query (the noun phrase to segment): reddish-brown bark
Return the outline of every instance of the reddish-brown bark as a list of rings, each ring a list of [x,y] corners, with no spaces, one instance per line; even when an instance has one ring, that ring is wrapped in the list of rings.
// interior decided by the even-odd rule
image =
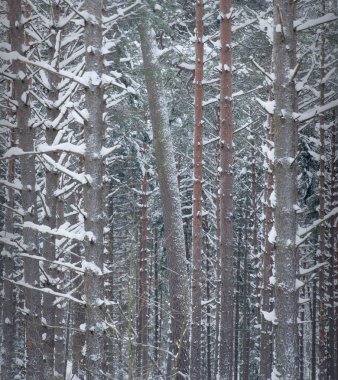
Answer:
[[[203,125],[202,127],[203,108],[202,104],[203,98],[203,82],[204,46],[203,38],[204,26],[203,18],[204,10],[203,0],[196,0],[196,5],[195,9],[196,17],[195,65],[195,115],[194,138],[194,150],[193,207],[192,236],[192,282],[191,286],[192,298],[192,313],[191,336],[191,351],[190,378],[193,380],[199,379],[201,375],[201,315],[202,311],[201,302],[202,264],[202,175],[203,143]]]

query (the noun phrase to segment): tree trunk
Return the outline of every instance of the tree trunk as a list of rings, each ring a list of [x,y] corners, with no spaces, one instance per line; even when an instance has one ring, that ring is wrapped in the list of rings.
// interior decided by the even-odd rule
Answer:
[[[84,31],[86,72],[89,78],[89,87],[85,92],[85,105],[88,112],[88,118],[84,123],[84,137],[86,148],[84,163],[85,175],[89,180],[83,189],[85,218],[84,225],[86,234],[85,245],[85,259],[87,270],[84,276],[84,293],[86,297],[86,371],[88,380],[95,379],[95,380],[106,379],[102,372],[104,360],[104,335],[105,331],[104,309],[101,304],[104,299],[103,263],[104,241],[103,229],[106,218],[103,195],[103,185],[104,167],[101,153],[105,136],[105,128],[103,120],[104,104],[101,77],[103,73],[102,36],[102,12],[101,3],[94,0],[86,0],[84,8],[87,13]]]
[[[296,216],[297,192],[297,165],[296,161],[297,147],[297,127],[292,114],[297,111],[297,99],[293,71],[296,67],[296,39],[293,25],[295,12],[295,2],[276,0],[274,4],[274,38],[273,61],[275,65],[275,80],[274,84],[275,104],[274,118],[275,128],[275,169],[276,203],[275,219],[276,239],[275,264],[276,272],[275,297],[275,308],[277,320],[276,335],[276,369],[283,380],[298,378],[298,328],[297,324],[298,308],[298,292],[295,286],[298,269],[298,253],[296,247],[297,220]]]
[[[147,374],[149,370],[148,365],[148,296],[149,298],[148,289],[148,281],[147,277],[148,269],[148,246],[147,239],[148,235],[147,231],[148,227],[148,197],[147,193],[148,189],[148,178],[147,180],[148,172],[146,168],[145,168],[143,176],[141,210],[141,222],[140,245],[139,286],[138,303],[138,319],[137,323],[138,329],[138,336],[137,341],[138,345],[137,350],[137,367],[138,377],[143,378],[147,378]],[[146,146],[144,146],[144,150],[146,151]]]
[[[169,126],[168,112],[164,92],[159,65],[157,61],[155,35],[149,24],[148,16],[143,13],[142,22],[139,26],[146,84],[154,138],[155,157],[159,181],[165,232],[165,246],[168,259],[169,283],[172,341],[171,347],[172,353],[176,356],[175,365],[173,369],[172,378],[183,379],[189,372],[188,328],[189,320],[188,314],[189,308],[188,279],[186,269],[185,248],[182,215],[173,147]]]
[[[319,354],[318,371],[319,379],[322,380],[326,379],[327,365],[325,354],[326,349],[325,316],[325,268],[321,267],[319,270],[319,284],[318,288],[319,294],[319,319],[318,323],[319,335]],[[319,218],[322,219],[325,215],[325,118],[324,114],[319,114],[319,132],[320,150],[319,173]],[[325,83],[324,79],[325,75],[325,26],[323,26],[321,30],[320,41],[320,77],[321,81],[320,86],[320,106],[325,105]],[[321,223],[319,227],[319,241],[318,262],[323,265],[325,258],[326,249],[325,248],[325,224]],[[321,16],[324,16],[325,12],[325,0],[321,0]]]
[[[28,380],[43,379],[43,362],[41,334],[41,294],[26,286],[24,287],[25,303],[25,307],[27,311],[25,324],[26,332],[26,376]],[[18,132],[19,146],[23,151],[29,152],[34,151],[34,129],[30,127],[29,123],[30,113],[29,85],[27,74],[26,65],[18,61],[12,61],[12,70],[16,77],[13,81],[13,97],[17,103],[16,114],[16,123]],[[20,156],[20,164],[22,188],[21,196],[22,208],[24,213],[23,222],[35,222],[37,219],[35,165],[35,159],[33,155]],[[25,45],[24,25],[22,21],[22,4],[21,0],[8,0],[8,15],[10,24],[11,46],[12,51],[16,51],[20,54],[25,55],[23,50]],[[38,261],[27,257],[24,260],[24,285],[35,287],[39,287],[39,265]],[[36,232],[24,226],[22,232],[24,245],[28,254],[37,255],[39,251]]]
[[[232,50],[231,46],[232,42],[231,27],[231,0],[220,0],[220,33],[221,53],[220,58],[221,68],[220,91],[220,166],[219,170],[220,174],[220,245],[221,267],[221,283],[220,332],[219,365],[219,378],[222,380],[232,379],[233,373],[233,260],[233,227],[232,223],[233,215],[233,170],[232,147],[233,141],[232,134],[233,130],[232,115]]]
[[[194,154],[193,158],[194,162],[193,177],[193,201],[192,205],[193,209],[192,234],[192,268],[191,291],[192,299],[191,344],[191,352],[190,375],[191,380],[196,380],[200,378],[201,374],[201,320],[202,314],[201,295],[202,273],[202,187],[203,133],[202,119],[203,115],[203,82],[204,48],[203,38],[204,26],[203,18],[204,12],[204,6],[203,1],[196,0],[195,12],[196,16],[195,69],[195,115],[194,138]]]
[[[272,310],[271,300],[273,294],[270,283],[270,278],[272,275],[272,266],[273,244],[269,240],[269,233],[273,227],[274,223],[273,221],[274,205],[272,197],[274,189],[273,164],[271,157],[268,153],[266,160],[267,170],[265,176],[265,203],[264,242],[263,265],[263,274],[262,305],[262,310],[266,312],[271,312]],[[261,325],[260,350],[260,379],[263,380],[270,378],[272,370],[273,346],[272,323],[263,317],[262,316]],[[270,152],[273,151],[274,131],[273,117],[269,116],[268,121],[269,125],[267,135],[267,148]]]
[[[47,207],[43,223],[52,229],[56,228],[56,212],[57,198],[54,194],[58,186],[59,175],[56,169],[52,168],[45,172],[45,192],[46,190],[45,200]],[[47,144],[52,145],[59,130],[53,128],[53,121],[59,116],[59,109],[55,108],[54,104],[58,99],[59,90],[58,85],[60,81],[60,77],[54,73],[48,72],[48,79],[49,87],[48,96],[50,106],[47,110],[47,116],[48,122],[45,134]],[[60,55],[59,46],[56,46],[57,38],[60,38],[61,30],[58,29],[57,25],[60,15],[60,6],[53,1],[50,11],[52,23],[50,27],[51,35],[49,41],[49,49],[48,54],[49,62],[57,71]],[[54,327],[47,327],[45,331],[46,337],[44,341],[45,370],[44,377],[50,379],[54,377],[54,359],[55,331]],[[56,308],[54,304],[55,296],[48,294],[44,294],[43,299],[43,315],[48,326],[55,326],[55,320]],[[43,257],[52,262],[56,259],[56,255],[55,236],[51,235],[44,240],[42,253]],[[48,277],[46,285],[53,290],[57,290],[55,280],[56,276],[56,272],[53,265],[47,264],[43,267]],[[56,163],[58,159],[58,154],[54,152],[49,154]],[[49,279],[53,280],[50,283]]]
[[[236,276],[236,282],[235,313],[235,320],[234,343],[234,379],[236,380],[238,379],[239,357],[239,337],[240,321],[239,323],[240,317],[240,290],[241,268],[241,263],[242,241],[242,231],[240,227],[238,230],[238,249],[237,253]]]
[[[2,330],[3,334],[2,338],[1,353],[2,358],[1,365],[1,371],[4,379],[14,379],[16,371],[16,366],[15,361],[16,357],[15,353],[16,309],[16,298],[15,285],[10,281],[14,281],[15,264],[14,257],[15,253],[12,246],[5,247],[2,250],[1,255],[3,262],[3,301],[1,302],[2,310]],[[13,225],[14,219],[13,211],[15,206],[14,199],[14,189],[10,187],[6,191],[6,206],[9,207],[5,210],[4,223],[4,232],[10,236],[14,231]],[[13,183],[15,178],[15,158],[8,160],[7,171],[7,180],[9,183]],[[10,137],[11,147],[14,147],[16,143],[16,131],[12,129]]]
[[[330,267],[329,271],[330,295],[330,303],[331,307],[329,310],[329,325],[330,349],[329,353],[330,357],[330,368],[329,372],[330,376],[329,379],[332,380],[338,378],[338,317],[337,319],[338,311],[338,304],[337,300],[338,292],[338,276],[337,272],[338,264],[338,223],[337,218],[331,218],[330,225]],[[333,122],[331,140],[331,193],[330,197],[331,209],[332,209],[338,206],[337,166],[337,136],[335,112],[333,114]]]
[[[338,256],[337,237],[337,221],[335,218],[331,218],[330,227],[330,266],[329,273],[330,295],[329,322],[329,358],[330,356],[329,365],[329,379],[332,380],[337,378],[338,374],[338,359],[337,357],[338,353],[335,356],[335,344],[337,352],[338,352],[338,326],[335,326],[335,318],[337,319],[338,306],[335,307],[335,291],[337,291],[334,284],[338,284],[337,271],[338,261],[336,256],[335,258],[335,252]],[[331,140],[331,192],[330,197],[331,209],[337,208],[337,198],[338,194],[337,183],[337,146],[336,125],[335,114],[333,117],[333,122]],[[336,329],[336,335],[335,332],[335,327]]]
[[[242,375],[241,379],[245,380],[249,380],[250,370],[250,350],[251,346],[250,325],[250,286],[248,258],[249,257],[248,240],[248,215],[247,212],[245,216],[244,235],[245,233],[244,239],[245,247],[244,252],[243,275],[243,323],[242,346]]]

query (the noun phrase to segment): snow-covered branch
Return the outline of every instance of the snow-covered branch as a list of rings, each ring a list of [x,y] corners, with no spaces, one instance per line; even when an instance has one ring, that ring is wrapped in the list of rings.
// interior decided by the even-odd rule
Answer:
[[[338,19],[338,16],[332,13],[329,13],[321,17],[315,19],[311,19],[304,22],[303,23],[303,19],[297,20],[294,21],[294,27],[296,31],[303,31],[322,24],[334,21]]]
[[[310,119],[315,117],[316,116],[333,108],[338,107],[338,99],[336,99],[322,106],[316,107],[311,110],[305,112],[300,114],[299,113],[295,113],[293,114],[293,118],[297,121],[302,122]]]
[[[322,218],[317,220],[310,225],[309,227],[305,228],[303,228],[299,227],[297,236],[298,236],[297,242],[297,246],[301,245],[309,236],[311,232],[317,228],[320,225],[332,217],[333,217],[338,214],[338,207],[336,207],[333,209],[326,215]]]

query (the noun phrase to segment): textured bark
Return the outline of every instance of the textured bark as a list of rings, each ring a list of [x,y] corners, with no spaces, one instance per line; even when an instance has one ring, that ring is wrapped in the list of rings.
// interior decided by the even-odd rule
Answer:
[[[337,300],[338,294],[338,222],[337,218],[331,218],[330,227],[330,260],[329,279],[330,287],[330,301],[331,307],[329,310],[329,335],[330,339],[329,350],[330,360],[329,379],[332,380],[338,378],[338,317],[337,319],[338,311],[338,304]],[[333,114],[333,122],[331,138],[331,181],[330,185],[331,189],[330,199],[331,209],[332,209],[338,206],[337,166],[337,154],[338,150],[337,141],[337,128],[335,115],[335,111]]]
[[[16,371],[15,359],[16,359],[15,351],[16,311],[16,294],[14,284],[9,280],[13,280],[15,268],[14,255],[15,253],[12,247],[5,247],[1,253],[1,258],[3,261],[3,274],[4,278],[3,283],[3,301],[1,302],[2,310],[2,333],[3,331],[1,350],[2,357],[0,369],[4,379],[10,379],[14,378]],[[6,194],[6,204],[8,207],[5,212],[4,221],[4,229],[5,233],[12,234],[14,231],[13,225],[14,219],[13,211],[14,207],[14,189],[8,187]],[[14,182],[15,176],[15,159],[9,159],[7,167],[7,181],[11,183]],[[12,130],[10,139],[11,143],[11,147],[15,146],[16,140],[16,134],[15,130]]]
[[[49,85],[48,98],[50,105],[47,111],[47,119],[45,136],[47,145],[52,145],[57,134],[57,129],[53,128],[52,124],[59,114],[59,110],[52,105],[58,100],[58,85],[61,79],[58,75],[48,72],[48,79]],[[45,189],[46,193],[45,200],[48,208],[43,223],[52,229],[56,228],[56,213],[57,197],[53,194],[57,188],[59,177],[56,169],[51,169],[45,172]],[[50,10],[52,22],[50,28],[51,35],[49,41],[49,49],[48,53],[49,63],[57,70],[60,57],[57,44],[57,35],[62,32],[57,27],[60,15],[60,6],[54,0]],[[54,374],[54,359],[55,331],[54,327],[47,327],[45,331],[46,337],[44,341],[45,372],[44,374],[45,378],[53,378]],[[55,297],[49,294],[44,294],[43,299],[43,315],[48,326],[55,326],[55,320],[56,308],[54,304]],[[43,241],[43,248],[42,255],[50,261],[55,261],[56,255],[55,236],[52,235]],[[48,277],[46,286],[56,291],[56,272],[50,264],[48,264],[43,267]],[[50,157],[57,162],[58,158],[58,153],[49,153]]]
[[[160,332],[161,326],[160,316],[159,309],[160,311],[159,298],[159,289],[160,283],[158,269],[159,265],[158,250],[158,243],[157,230],[155,226],[154,230],[153,237],[154,244],[153,242],[154,267],[154,358],[155,366],[158,367],[159,363],[160,336],[161,330]]]
[[[261,309],[260,274],[260,256],[258,253],[258,220],[257,189],[257,175],[256,160],[257,148],[255,143],[251,150],[251,190],[252,224],[252,252],[254,264],[255,274],[255,324],[260,326],[261,322]],[[259,346],[260,335],[259,335],[254,338]]]
[[[54,350],[55,372],[59,375],[56,378],[62,379],[65,378],[64,373],[66,369],[67,348],[65,342],[65,336],[69,336],[69,323],[70,305],[66,300],[62,300],[55,308],[55,326],[56,326],[54,338],[55,339],[54,346]],[[58,198],[56,202],[56,228],[60,227],[64,222],[64,199]],[[56,274],[58,279],[58,283],[62,283],[65,278],[65,273],[57,267]],[[69,219],[70,224],[76,223],[77,219],[77,215],[72,215]],[[64,329],[65,324],[68,330]],[[73,251],[76,251],[76,246]],[[67,318],[65,317],[67,311]]]
[[[251,339],[250,332],[250,294],[251,288],[250,286],[248,260],[249,256],[248,241],[248,217],[247,212],[245,218],[244,233],[244,237],[245,247],[244,251],[243,274],[243,323],[242,346],[242,374],[241,379],[245,380],[249,380],[250,370],[249,364],[250,360]]]
[[[165,245],[168,261],[168,267],[171,319],[172,342],[171,349],[176,358],[172,374],[173,378],[182,379],[189,374],[188,322],[189,300],[188,292],[189,286],[186,267],[184,236],[180,200],[174,154],[170,131],[168,114],[160,70],[156,55],[156,45],[154,32],[150,27],[147,15],[143,13],[142,22],[139,28],[147,91],[154,138],[154,149],[159,182],[165,233]]]
[[[239,358],[239,331],[240,327],[239,323],[240,317],[240,291],[241,269],[241,263],[242,241],[242,232],[241,227],[238,231],[238,242],[236,271],[236,280],[235,313],[235,320],[234,343],[234,379],[238,380]]]
[[[319,319],[318,323],[319,335],[319,356],[318,369],[319,379],[324,379],[327,370],[327,366],[325,354],[326,349],[325,318],[325,270],[322,266],[319,270]],[[325,118],[324,114],[320,114],[319,119],[319,131],[320,151],[319,174],[319,218],[322,219],[325,215]],[[325,84],[324,80],[325,72],[325,28],[321,29],[320,44],[320,76],[321,80],[320,87],[320,97],[319,102],[322,107],[325,103]],[[321,223],[319,227],[319,243],[318,260],[320,264],[323,264],[325,260],[325,224]],[[321,0],[321,15],[325,15],[325,0]]]
[[[41,297],[40,293],[28,287],[24,287],[25,303],[25,307],[28,311],[25,318],[26,340],[26,376],[28,380],[43,379],[43,364],[41,334]],[[18,61],[12,61],[12,72],[18,76],[13,81],[13,98],[17,101],[16,114],[16,120],[19,144],[20,148],[24,151],[34,151],[34,130],[29,126],[30,110],[30,101],[28,93],[29,85],[27,76],[26,65]],[[21,196],[22,208],[24,213],[23,222],[36,222],[37,217],[36,198],[35,160],[33,155],[20,156],[20,164],[22,188]],[[10,25],[11,45],[12,51],[16,51],[24,55],[25,38],[24,31],[24,27],[21,17],[23,9],[23,3],[19,0],[8,0],[8,13]],[[28,258],[24,258],[24,280],[25,284],[35,287],[39,287],[39,270],[38,261]],[[28,254],[38,255],[37,234],[25,226],[22,231],[23,243]],[[18,73],[21,74],[19,79]]]
[[[300,305],[300,314],[299,335],[299,380],[303,380],[304,378],[304,368],[305,370],[304,361],[304,357],[305,349],[304,351],[305,346],[304,341],[304,328],[305,314],[304,305]],[[301,298],[305,298],[305,291],[303,287],[301,294],[300,293]]]
[[[297,98],[294,79],[290,73],[296,68],[296,40],[293,26],[295,11],[295,2],[276,0],[274,4],[274,38],[273,61],[275,65],[275,80],[274,84],[275,104],[274,118],[275,128],[275,174],[276,202],[275,221],[276,235],[275,266],[276,270],[275,299],[275,308],[277,320],[275,353],[276,361],[276,368],[283,380],[298,378],[298,330],[297,326],[298,306],[298,292],[295,287],[298,265],[298,253],[296,247],[296,240],[297,222],[295,206],[297,202],[297,164],[295,159],[297,152],[297,126],[293,118],[292,113],[297,111]]]
[[[233,201],[233,167],[232,148],[233,140],[232,135],[233,131],[232,112],[232,49],[231,45],[232,41],[231,28],[231,0],[220,0],[220,35],[221,51],[220,58],[221,68],[220,91],[220,199],[220,252],[221,260],[220,325],[219,370],[219,378],[222,380],[232,379],[233,373],[233,265],[233,227],[232,223]]]
[[[195,69],[195,115],[194,138],[194,147],[193,158],[194,162],[193,175],[193,197],[192,206],[193,210],[192,231],[192,269],[191,292],[192,297],[191,348],[190,376],[191,380],[199,379],[201,375],[201,322],[202,313],[201,296],[202,272],[202,180],[203,138],[203,128],[202,124],[203,110],[202,101],[203,103],[203,85],[204,45],[203,40],[204,24],[203,20],[204,10],[204,6],[203,1],[196,0],[195,12],[196,16]]]
[[[147,193],[148,189],[148,178],[147,180],[148,173],[146,169],[145,169],[143,177],[142,189],[141,212],[141,222],[140,245],[139,279],[138,310],[138,320],[137,324],[138,328],[138,336],[137,341],[138,345],[137,350],[137,367],[138,377],[143,378],[147,378],[148,366],[148,296],[149,298],[147,276],[148,270],[148,248],[147,239],[148,235],[147,231],[148,227],[148,197]],[[144,147],[145,151],[146,147]]]
[[[315,279],[313,280],[312,291],[312,300],[311,319],[312,323],[311,324],[312,331],[311,342],[311,380],[316,380],[317,378],[317,369],[316,356],[317,327],[317,280]],[[316,261],[312,264],[316,266]]]
[[[212,322],[211,317],[212,309],[211,304],[212,303],[208,302],[206,308],[206,361],[206,374],[205,378],[208,380],[212,380]],[[212,252],[208,236],[206,236],[205,239],[206,263],[205,276],[206,286],[205,284],[206,300],[210,301],[211,297],[212,272],[212,268],[211,264],[212,260],[211,253]],[[206,235],[208,235],[210,231],[208,220],[208,216],[206,214],[203,219],[204,219],[204,225],[203,227]]]
[[[220,306],[221,274],[221,263],[220,240],[220,196],[218,190],[216,193],[216,240],[217,244],[216,271],[216,279],[215,298],[216,302],[215,319],[215,337],[214,360],[214,374],[218,374],[219,370],[219,347],[220,315]],[[217,144],[216,153],[216,162],[218,168],[220,165],[220,144]],[[220,127],[219,118],[218,116],[218,124],[217,122],[218,135],[220,131]],[[220,176],[218,171],[217,176],[217,183],[219,183]]]
[[[106,217],[104,209],[103,188],[104,165],[101,153],[105,137],[105,128],[103,120],[104,105],[103,94],[103,88],[100,81],[93,79],[85,93],[85,105],[88,112],[88,118],[84,123],[84,137],[86,148],[84,163],[84,171],[89,181],[83,189],[85,218],[84,225],[87,236],[85,240],[85,258],[89,268],[84,275],[84,293],[86,297],[86,372],[88,380],[94,379],[98,380],[106,378],[102,373],[104,358],[104,309],[100,304],[104,298],[103,263],[104,241],[103,231]],[[102,35],[102,12],[101,3],[94,0],[85,0],[84,9],[88,12],[84,30],[86,72],[94,77],[103,75]]]
[[[273,163],[271,159],[267,156],[266,160],[267,170],[265,176],[265,202],[264,209],[265,214],[264,229],[264,248],[263,259],[262,310],[268,312],[272,312],[272,307],[270,299],[272,298],[272,291],[269,279],[272,274],[272,265],[273,245],[269,240],[269,233],[273,226],[273,218],[274,206],[272,203],[271,197],[274,188]],[[273,343],[272,328],[271,322],[262,317],[261,324],[260,351],[260,379],[263,380],[267,379],[271,376],[272,368]],[[269,150],[273,150],[274,128],[273,118],[269,115],[269,128],[267,134],[267,142]]]

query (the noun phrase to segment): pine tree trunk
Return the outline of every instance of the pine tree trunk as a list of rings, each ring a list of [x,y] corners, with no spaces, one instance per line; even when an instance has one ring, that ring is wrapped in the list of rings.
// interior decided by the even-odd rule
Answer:
[[[148,289],[148,280],[147,276],[148,270],[148,246],[147,239],[148,235],[147,231],[148,227],[148,198],[147,194],[148,188],[148,178],[147,180],[148,173],[146,168],[143,176],[142,193],[141,222],[140,245],[139,286],[138,303],[138,320],[137,324],[138,328],[137,367],[138,376],[141,378],[147,378],[147,374],[149,370],[148,365],[148,296],[149,298]]]
[[[68,315],[70,312],[70,308],[69,301],[65,300],[61,300],[55,307],[55,326],[56,326],[54,338],[55,339],[54,346],[54,351],[55,371],[57,375],[61,380],[66,368],[65,356],[66,352],[66,345],[65,343],[66,337],[69,333],[69,326],[68,324],[69,320]],[[56,202],[56,228],[60,227],[64,222],[64,199],[58,198]],[[69,275],[65,277],[65,273],[57,267],[56,271],[56,275],[61,284],[65,279],[69,279]],[[76,223],[77,219],[77,215],[73,215],[68,219],[71,225]],[[78,247],[76,246],[71,252],[75,252]],[[73,195],[72,193],[68,199],[69,201]],[[67,308],[67,318],[66,313],[65,308]]]
[[[10,281],[14,280],[15,265],[14,258],[15,253],[12,246],[5,246],[0,254],[3,261],[3,301],[1,302],[2,312],[2,330],[3,334],[2,338],[1,353],[2,358],[0,369],[4,379],[11,379],[15,377],[16,369],[15,361],[16,357],[15,353],[16,309],[16,293],[14,284]],[[13,211],[15,206],[14,199],[14,189],[10,187],[6,191],[6,206],[9,207],[5,210],[4,223],[4,233],[9,235],[14,233],[13,223],[14,219]],[[13,183],[15,178],[15,158],[8,160],[7,169],[7,180],[9,183]],[[14,147],[16,142],[16,131],[13,129],[10,136],[11,147]]]
[[[56,211],[57,199],[54,194],[58,186],[59,175],[56,169],[51,169],[45,172],[45,187],[46,191],[45,200],[47,207],[47,211],[43,220],[43,224],[53,229],[56,227]],[[47,110],[47,116],[48,122],[45,134],[47,144],[52,145],[58,132],[53,126],[53,121],[59,116],[59,110],[53,106],[58,99],[59,92],[58,87],[61,78],[57,75],[49,72],[48,77],[49,88],[48,95],[48,99],[51,105]],[[60,6],[53,1],[50,11],[52,23],[50,27],[51,35],[49,41],[49,49],[48,54],[49,62],[57,71],[60,53],[56,45],[57,41],[57,37],[60,37],[61,30],[58,29],[57,25],[60,15]],[[44,341],[45,371],[44,378],[53,378],[54,374],[54,360],[55,330],[53,327],[47,327],[45,330],[46,337]],[[44,294],[43,299],[43,315],[46,321],[47,326],[55,326],[55,320],[56,308],[54,304],[55,296],[48,294]],[[56,259],[56,255],[55,236],[52,235],[45,239],[44,238],[42,256],[51,262]],[[46,264],[44,269],[49,278],[55,281],[56,276],[56,272],[52,265]],[[56,283],[48,283],[45,285],[56,292]],[[57,162],[58,158],[58,154],[54,152],[49,154],[52,159]]]
[[[330,369],[329,373],[331,377],[328,378],[331,380],[338,378],[338,317],[337,319],[338,311],[338,304],[337,300],[338,294],[338,236],[338,222],[337,218],[331,218],[330,225],[330,267],[329,272],[330,282],[330,301],[331,307],[329,313],[329,325],[330,347],[329,353],[330,357]],[[331,209],[332,209],[338,206],[337,166],[337,130],[335,112],[333,114],[333,124],[331,133],[331,193],[330,197]]]
[[[182,215],[173,147],[169,126],[168,112],[165,99],[159,64],[155,53],[157,49],[154,32],[150,27],[147,15],[143,13],[142,22],[139,28],[147,91],[154,138],[154,146],[161,198],[165,233],[165,246],[168,259],[168,267],[171,319],[172,342],[171,347],[172,352],[176,357],[174,368],[172,368],[172,378],[183,379],[189,372],[188,326],[189,322],[188,313],[189,309],[188,280],[186,268],[185,248]]]
[[[27,312],[25,319],[26,337],[26,376],[28,380],[39,380],[43,378],[43,363],[41,333],[41,294],[28,287],[28,286],[39,287],[39,264],[37,260],[26,257],[24,260],[24,285],[29,285],[24,287],[25,305]],[[26,65],[18,61],[12,61],[12,71],[18,77],[13,82],[13,98],[17,101],[16,116],[16,120],[19,143],[19,147],[24,151],[29,152],[34,151],[34,131],[29,124],[30,112],[29,85],[27,75]],[[37,218],[36,196],[35,159],[33,155],[24,155],[20,157],[20,164],[22,188],[21,196],[22,208],[24,213],[23,222],[36,222]],[[11,46],[12,51],[16,51],[20,54],[24,55],[25,37],[22,16],[23,5],[21,0],[8,0],[8,15],[10,24]],[[28,254],[37,255],[39,251],[36,232],[24,226],[22,230],[23,244]]]
[[[316,362],[317,357],[316,353],[317,343],[316,345],[317,337],[317,280],[315,279],[313,280],[312,291],[312,298],[311,319],[312,323],[311,324],[312,331],[311,342],[311,380],[316,380],[317,378],[317,360]],[[314,265],[316,265],[316,261],[315,260]]]
[[[240,317],[240,291],[241,269],[241,263],[242,241],[242,232],[240,227],[238,230],[238,244],[236,272],[236,281],[235,314],[235,320],[234,343],[234,379],[236,380],[238,379],[239,359],[239,337],[240,321],[239,323]]]
[[[322,266],[319,270],[319,319],[318,323],[319,335],[319,353],[318,374],[320,380],[324,380],[327,369],[327,366],[325,354],[326,348],[325,319],[325,270]],[[322,219],[325,215],[325,116],[320,113],[319,120],[319,133],[320,149],[319,172],[319,218]],[[325,81],[323,80],[325,76],[325,27],[321,28],[320,45],[320,76],[321,80],[320,87],[320,106],[325,105]],[[319,227],[319,241],[318,262],[323,265],[325,258],[325,224],[321,223]],[[321,0],[321,15],[325,15],[325,0]]]
[[[244,251],[243,276],[243,323],[242,346],[242,374],[241,379],[245,380],[249,380],[250,370],[250,351],[251,347],[250,320],[250,287],[248,258],[249,254],[248,243],[248,215],[247,212],[245,216],[244,235],[245,248]]]
[[[220,338],[219,334],[220,330],[220,306],[221,300],[220,296],[221,284],[221,263],[220,240],[220,196],[218,191],[216,191],[216,240],[217,244],[216,263],[216,276],[215,283],[216,281],[215,294],[216,307],[215,314],[215,337],[214,360],[214,373],[215,375],[219,373],[219,342]],[[220,165],[220,144],[217,144],[216,153],[216,164],[218,168]],[[217,125],[218,129],[218,135],[220,132],[219,113],[218,116],[218,121]],[[217,177],[217,184],[219,184],[220,174],[218,170]]]
[[[153,244],[154,266],[154,354],[154,358],[155,366],[158,367],[159,365],[159,359],[160,337],[160,316],[159,309],[160,311],[159,298],[159,291],[160,283],[158,269],[159,269],[158,246],[158,241],[157,230],[155,226],[153,236]],[[158,370],[155,375],[159,375]]]
[[[212,380],[212,324],[212,314],[211,295],[212,273],[212,268],[211,264],[212,260],[211,253],[211,247],[207,235],[205,240],[206,260],[205,278],[206,284],[206,298],[207,302],[206,311],[206,369],[206,380]],[[205,234],[208,235],[210,231],[208,220],[208,216],[206,214],[204,217],[204,228]]]
[[[272,265],[273,245],[269,240],[269,233],[273,227],[273,216],[274,208],[273,199],[271,199],[274,189],[273,164],[271,157],[267,156],[266,159],[267,170],[265,176],[265,206],[264,243],[263,266],[263,273],[262,306],[262,310],[268,312],[272,311],[271,299],[273,294],[270,283],[270,278],[272,275]],[[272,368],[273,343],[272,326],[271,322],[262,317],[261,324],[260,351],[260,379],[263,380],[267,379],[271,376]],[[273,118],[269,115],[269,125],[267,135],[267,147],[271,153],[273,149],[274,133],[274,127]]]
[[[194,154],[193,158],[194,162],[193,200],[192,204],[193,210],[192,233],[192,278],[191,283],[192,305],[191,338],[191,352],[190,375],[191,380],[196,380],[200,378],[201,374],[201,322],[202,314],[201,295],[202,273],[202,190],[203,128],[202,124],[203,110],[202,104],[203,100],[203,85],[204,45],[203,40],[204,24],[203,20],[204,10],[204,6],[203,1],[196,0],[195,12],[196,16],[195,69],[195,115],[194,138]]]
[[[334,252],[337,252],[337,221],[335,218],[331,218],[330,227],[330,255],[329,266],[329,290],[330,288],[329,297],[330,302],[329,315],[329,379],[332,380],[336,379],[338,375],[338,359],[335,354],[335,344],[338,345],[338,339],[337,341],[338,328],[335,335],[335,317],[337,320],[337,305],[335,308],[335,288],[334,283],[338,284],[337,277],[337,269],[338,262]],[[331,138],[331,184],[330,205],[332,210],[337,206],[337,194],[338,196],[337,187],[337,159],[336,155],[337,150],[335,117],[333,117],[334,122],[332,127]],[[338,347],[336,349],[338,352]]]
[[[102,372],[104,360],[104,308],[100,305],[104,298],[103,260],[104,244],[104,237],[103,233],[106,216],[104,211],[103,186],[104,167],[101,153],[105,136],[105,128],[103,120],[104,106],[102,82],[100,78],[103,73],[102,36],[102,12],[101,3],[94,0],[86,0],[84,7],[87,13],[84,31],[86,72],[89,78],[89,87],[85,92],[85,105],[88,112],[88,119],[84,121],[84,137],[86,148],[84,163],[85,176],[90,179],[83,189],[85,218],[84,225],[86,234],[85,245],[85,261],[88,269],[84,275],[84,293],[86,297],[86,368],[87,380],[93,379],[97,380],[106,379]]]
[[[232,50],[231,46],[232,42],[231,27],[231,0],[220,0],[220,33],[221,53],[220,57],[221,69],[220,92],[220,204],[220,253],[221,259],[220,326],[219,369],[219,376],[220,380],[230,380],[233,376],[233,263],[233,228],[232,224],[233,214],[233,167],[232,148],[233,141],[232,134],[233,130],[232,113]]]
[[[292,73],[296,66],[296,39],[293,25],[296,6],[294,2],[276,0],[274,4],[274,47],[273,51],[275,67],[275,80],[274,84],[275,104],[274,118],[275,128],[275,171],[276,205],[275,218],[276,238],[275,265],[276,271],[275,298],[275,308],[277,320],[276,333],[276,368],[283,380],[295,380],[298,376],[298,328],[297,324],[298,308],[298,292],[295,286],[299,263],[296,242],[297,220],[295,206],[297,202],[297,165],[296,161],[297,147],[297,127],[292,114],[297,111],[297,98],[294,79]]]

